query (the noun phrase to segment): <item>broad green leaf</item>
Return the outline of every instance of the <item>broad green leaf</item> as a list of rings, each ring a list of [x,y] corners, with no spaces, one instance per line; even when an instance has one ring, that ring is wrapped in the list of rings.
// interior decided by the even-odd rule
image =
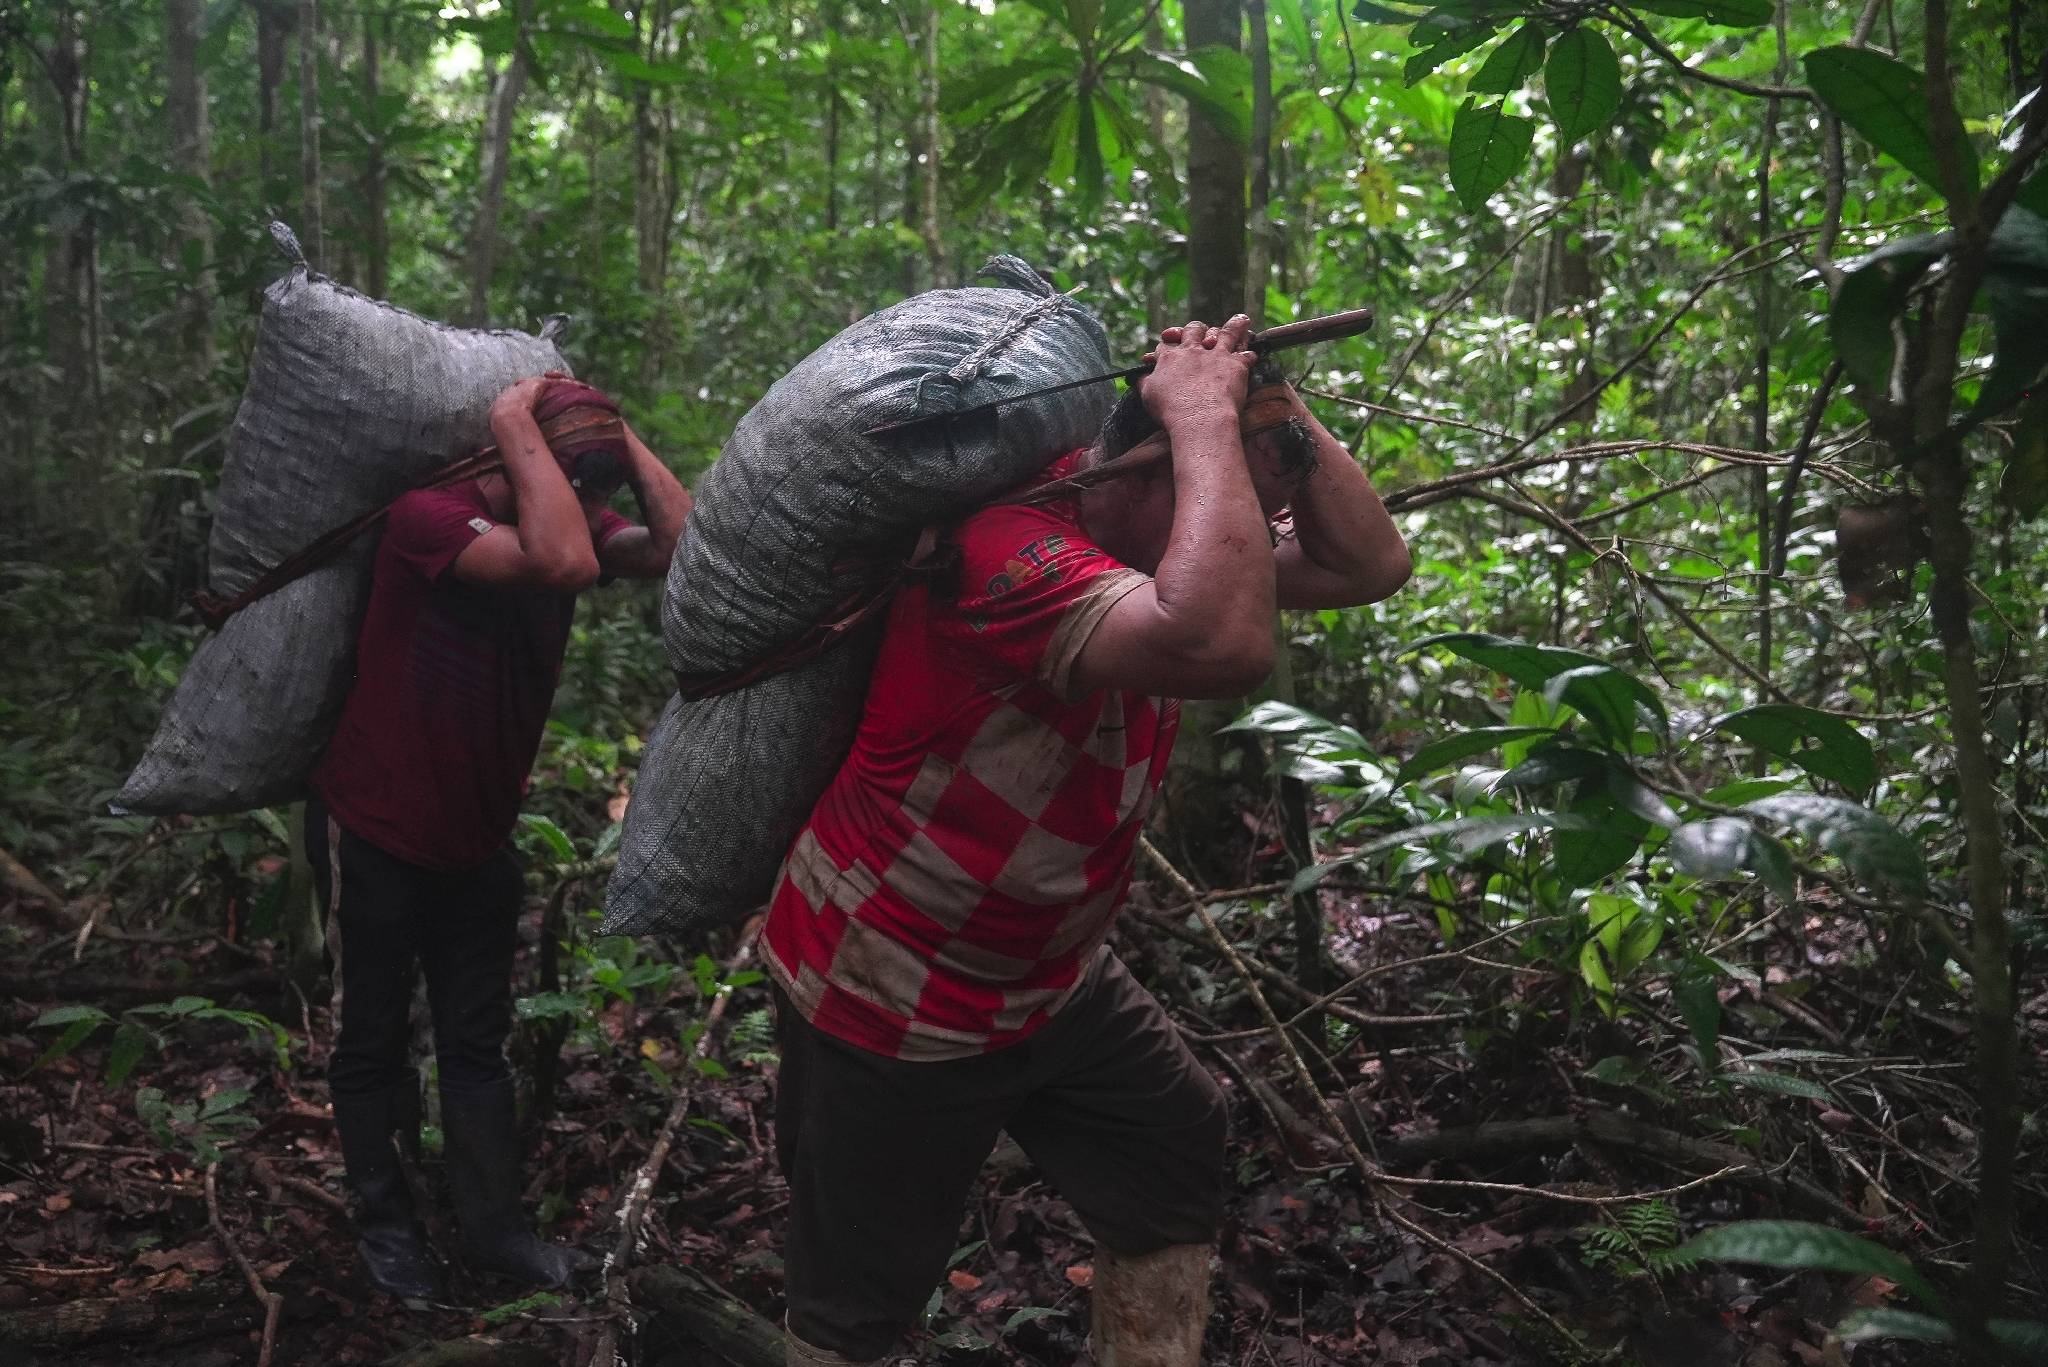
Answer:
[[[1729,1224],[1707,1230],[1684,1247],[1695,1259],[1747,1263],[1789,1269],[1871,1274],[1893,1281],[1935,1312],[1946,1315],[1946,1303],[1904,1259],[1872,1242],[1825,1226],[1804,1222],[1759,1220]]]
[[[1411,43],[1428,34],[1438,35],[1427,47],[1405,59],[1403,71],[1405,84],[1412,87],[1445,63],[1477,48],[1493,37],[1497,30],[1493,24],[1468,24],[1447,31],[1420,24],[1410,35]]]
[[[1423,746],[1401,766],[1396,775],[1396,782],[1405,783],[1468,757],[1497,749],[1506,742],[1556,734],[1554,728],[1521,726],[1483,728],[1458,733]]]
[[[97,1007],[86,1005],[77,1005],[53,1009],[40,1015],[33,1023],[34,1028],[89,1021],[96,1024],[112,1019],[105,1011]]]
[[[2006,458],[1999,486],[1999,497],[2023,519],[2033,518],[2048,504],[2048,386],[2044,386],[2023,408],[2013,433],[2012,446]]]
[[[519,819],[521,823],[538,836],[558,860],[564,863],[572,863],[576,861],[575,847],[569,836],[547,817],[532,813],[522,813]]]
[[[1498,781],[1495,787],[1508,788],[1541,787],[1588,778],[1597,775],[1604,776],[1609,765],[1606,756],[1597,752],[1564,746],[1539,752],[1507,772]]]
[[[2048,364],[2048,220],[2017,205],[2005,213],[1990,240],[1984,289],[1995,337],[1993,369],[1983,383],[1969,415],[1977,422],[1996,416],[2027,394]]]
[[[1004,1322],[1001,1332],[1006,1336],[1023,1324],[1043,1318],[1068,1314],[1065,1310],[1047,1306],[1034,1306],[1019,1309]]]
[[[1620,106],[1621,76],[1618,60],[1606,38],[1595,28],[1582,24],[1561,35],[1553,45],[1544,68],[1544,91],[1558,130],[1560,148],[1567,148],[1606,125]]]
[[[940,111],[950,115],[971,109],[985,101],[1005,94],[1021,83],[1036,78],[1071,72],[1075,64],[1071,53],[1053,56],[1033,57],[988,68],[968,77],[945,83],[939,102]]]
[[[1657,794],[1625,767],[1619,764],[1611,764],[1608,773],[1608,788],[1613,792],[1620,807],[1649,824],[1670,829],[1679,826],[1681,820],[1676,812]]]
[[[520,1019],[525,1020],[580,1016],[588,1013],[588,1006],[582,994],[567,992],[543,993],[517,999],[515,1003],[515,1012]]]
[[[1918,845],[1874,811],[1854,803],[1812,794],[1786,793],[1745,804],[1742,810],[1791,826],[1822,849],[1838,858],[1851,872],[1871,886],[1917,905],[1927,894],[1926,872]]]
[[[1887,394],[1896,349],[1891,322],[1903,308],[1910,290],[1929,267],[1952,248],[1953,234],[1943,233],[1916,236],[1889,243],[1866,256],[1844,264],[1844,279],[1829,309],[1829,331],[1837,353],[1851,379],[1864,388]]]
[[[2038,169],[2023,183],[2014,200],[2015,204],[2043,217],[2048,217],[2048,166]]]
[[[198,1114],[200,1120],[212,1120],[222,1116],[247,1100],[252,1093],[246,1089],[223,1089],[206,1098]]]
[[[1251,70],[1249,58],[1235,49],[1218,44],[1197,48],[1187,55],[1202,77],[1202,98],[1189,97],[1219,128],[1239,144],[1249,144],[1251,128]]]
[[[1577,819],[1577,825],[1559,830],[1553,839],[1551,869],[1561,882],[1572,888],[1590,887],[1629,863],[1640,847],[1642,838],[1650,829],[1648,824],[1620,807],[1613,794],[1603,786],[1576,797],[1569,814]]]
[[[1526,163],[1534,137],[1534,121],[1507,113],[1501,102],[1482,107],[1468,97],[1455,116],[1449,151],[1449,175],[1454,190],[1467,212],[1479,212],[1491,195],[1506,185]]]
[[[1526,687],[1540,691],[1555,677],[1567,671],[1593,667],[1610,671],[1636,703],[1649,712],[1660,729],[1669,726],[1662,700],[1643,682],[1595,657],[1577,651],[1510,640],[1487,633],[1459,632],[1423,638],[1406,647],[1406,652],[1441,647],[1492,670]],[[1600,681],[1598,687],[1603,694],[1612,682],[1602,675],[1588,674],[1581,678]],[[1576,708],[1575,689],[1567,687],[1561,701]]]
[[[1404,846],[1441,838],[1451,838],[1455,850],[1463,856],[1513,835],[1538,830],[1584,825],[1583,819],[1556,813],[1527,813],[1454,818],[1385,834],[1347,852],[1342,858],[1301,870],[1290,883],[1289,894],[1309,890],[1332,874]]]
[[[1740,780],[1713,789],[1702,795],[1705,801],[1723,806],[1739,806],[1743,803],[1789,790],[1797,786],[1792,779],[1765,778]]]
[[[107,1018],[101,1013],[91,1018],[73,1018],[62,1036],[48,1047],[30,1066],[27,1072],[32,1072],[49,1062],[70,1053],[97,1029]],[[70,1008],[74,1010],[85,1010],[91,1008]]]
[[[1544,685],[1544,696],[1554,705],[1569,705],[1579,712],[1609,744],[1625,750],[1637,727],[1637,702],[1646,696],[1655,701],[1635,678],[1606,664],[1581,665],[1557,674]],[[1664,715],[1660,702],[1652,710],[1660,724]]]
[[[1815,94],[1849,126],[1920,179],[1930,191],[1942,193],[1932,127],[1926,108],[1923,73],[1874,49],[1833,46],[1809,52],[1801,59]],[[1967,188],[1973,195],[1980,187],[1976,153],[1965,138],[1957,150]]]
[[[1791,902],[1796,892],[1790,861],[1782,847],[1738,818],[1721,817],[1688,823],[1677,828],[1660,848],[1686,876],[1703,879],[1720,878],[1746,868],[1755,873],[1784,901]]]
[[[1702,974],[1682,978],[1672,987],[1672,999],[1694,1040],[1703,1070],[1711,1075],[1719,1072],[1718,1040],[1721,1010],[1716,979]]]
[[[1870,744],[1851,723],[1837,716],[1795,704],[1764,704],[1729,713],[1713,721],[1713,727],[1727,730],[1818,777],[1828,779],[1859,795],[1867,792],[1876,779],[1876,760]],[[1809,739],[1818,744],[1805,746]]]
[[[1721,26],[1751,28],[1760,27],[1771,23],[1775,15],[1775,7],[1771,0],[1632,0],[1629,8],[1668,17],[1685,19],[1699,18]]]
[[[1989,1335],[1994,1341],[2014,1352],[2018,1361],[2038,1367],[2048,1363],[2048,1323],[2032,1320],[1997,1319],[1989,1321],[1986,1327]]]
[[[1776,1094],[1825,1101],[1832,1101],[1832,1094],[1823,1086],[1799,1077],[1757,1069],[1727,1071],[1723,1075],[1728,1082],[1751,1089]]]
[[[1834,1332],[1844,1343],[1876,1338],[1896,1338],[1927,1342],[1954,1342],[1954,1330],[1947,1321],[1936,1317],[1889,1307],[1873,1307],[1852,1312],[1837,1325]]]
[[[125,1022],[117,1027],[109,1049],[105,1081],[105,1085],[110,1088],[120,1087],[146,1052],[153,1038],[149,1031],[135,1024]]]
[[[1409,25],[1418,22],[1423,16],[1418,13],[1400,11],[1368,0],[1357,0],[1351,11],[1351,16],[1369,24],[1394,25]]]
[[[1469,92],[1505,95],[1519,89],[1530,75],[1541,69],[1548,40],[1546,31],[1538,20],[1528,19],[1511,35],[1496,46],[1480,69],[1468,82],[1467,88]]]

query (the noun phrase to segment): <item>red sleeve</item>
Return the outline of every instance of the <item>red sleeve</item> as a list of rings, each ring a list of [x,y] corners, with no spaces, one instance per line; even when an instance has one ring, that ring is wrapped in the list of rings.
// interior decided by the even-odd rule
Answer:
[[[934,603],[930,620],[936,642],[967,659],[977,672],[1002,681],[1032,680],[1069,703],[1070,673],[1075,659],[1101,618],[1126,594],[1151,581],[1148,576],[1121,564],[1085,537],[1072,522],[1037,508],[999,508],[976,514],[960,525],[952,539],[961,549],[957,599],[951,604]]]
[[[432,489],[410,492],[394,502],[387,519],[383,547],[430,583],[436,581],[474,540],[499,525],[477,502],[453,490]]]
[[[619,532],[638,525],[622,515],[606,507],[601,513],[599,530],[594,543],[594,548],[599,549]]]

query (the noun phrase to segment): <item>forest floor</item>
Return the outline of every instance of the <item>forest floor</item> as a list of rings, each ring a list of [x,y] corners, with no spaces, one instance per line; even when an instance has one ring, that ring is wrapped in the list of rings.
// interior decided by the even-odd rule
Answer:
[[[1371,890],[1330,896],[1335,968],[1362,981],[1342,999],[1322,1058],[1283,1048],[1191,907],[1165,883],[1139,888],[1116,948],[1156,988],[1232,1099],[1231,1194],[1205,1354],[1216,1367],[1322,1367],[1326,1364],[1519,1364],[1558,1361],[1556,1325],[1592,1352],[1647,1367],[1765,1367],[1944,1362],[1944,1349],[1836,1341],[1828,1331],[1852,1307],[1902,1303],[1885,1279],[1672,1263],[1668,1249],[1704,1226],[1767,1213],[1861,1229],[1942,1281],[1966,1259],[1972,1137],[1967,1022],[1955,993],[1883,963],[1860,921],[1811,902],[1720,949],[1752,974],[1723,990],[1723,1057],[1794,1079],[1765,1090],[1704,1083],[1664,989],[1640,984],[1617,1020],[1567,1010],[1572,980],[1470,935],[1445,948],[1436,918],[1411,900]],[[477,1335],[504,1343],[500,1360],[582,1366],[605,1324],[602,1303],[481,1285],[454,1264],[452,1308],[413,1312],[370,1290],[356,1261],[320,1065],[331,1042],[326,1012],[286,999],[271,947],[199,937],[98,939],[74,967],[71,939],[14,915],[0,1036],[0,1366],[101,1362],[217,1367],[256,1362],[265,1314],[234,1254],[281,1297],[276,1363],[383,1363],[419,1345]],[[618,999],[563,1052],[555,1114],[529,1124],[529,1198],[553,1239],[609,1250],[625,1195],[679,1089],[687,1106],[649,1204],[642,1262],[686,1262],[779,1324],[787,1194],[773,1155],[774,1061],[726,1050],[726,1068],[692,1069],[678,1035],[706,1006],[686,972],[657,1000]],[[1086,1364],[1091,1242],[1070,1209],[1007,1139],[992,1155],[962,1221],[959,1253],[912,1348],[919,1360],[959,1367]],[[32,1022],[64,1001],[117,1009],[192,994],[269,1014],[291,1031],[289,1071],[234,1022],[191,1021],[169,1030],[120,1087],[104,1085],[109,1031],[33,1070],[58,1031]],[[1283,922],[1226,896],[1210,900],[1241,955],[1288,963]],[[2027,1112],[2043,1104],[2048,983],[2026,982]],[[710,1367],[719,1360],[652,1321],[635,1340],[639,1363]],[[137,1088],[154,1088],[172,1105],[248,1092],[214,1118],[138,1119]],[[2048,1185],[2038,1163],[2022,1171],[2021,1231],[2048,1229]],[[737,988],[715,1039],[766,1005],[762,988]],[[2023,1305],[2048,1291],[2038,1243],[2021,1251]],[[197,1137],[218,1148],[216,1234]],[[1272,969],[1264,993],[1283,1017],[1301,1004]],[[537,900],[525,921],[528,972],[542,914]],[[452,1253],[445,1218],[429,1234]],[[1377,1177],[1358,1180],[1360,1150]]]

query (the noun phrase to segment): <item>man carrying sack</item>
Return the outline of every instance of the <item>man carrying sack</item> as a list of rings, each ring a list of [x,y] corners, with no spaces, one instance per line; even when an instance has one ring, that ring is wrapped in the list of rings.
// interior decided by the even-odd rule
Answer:
[[[313,776],[305,829],[334,963],[337,1042],[329,1066],[329,1089],[371,1282],[406,1300],[445,1300],[441,1276],[420,1233],[399,1154],[418,1147],[421,1085],[407,1057],[415,963],[423,969],[433,1018],[447,1174],[469,1266],[529,1283],[562,1286],[589,1258],[538,1240],[522,1207],[513,1079],[502,1049],[512,1021],[511,974],[524,881],[509,844],[564,659],[577,593],[609,578],[665,575],[691,499],[598,390],[553,374],[516,383],[499,395],[489,415],[503,469],[448,488],[413,491],[391,506],[357,649],[356,678],[336,731]],[[606,506],[622,482],[631,486],[646,525],[638,527]]]
[[[1137,839],[1171,753],[1181,697],[1241,697],[1272,671],[1276,608],[1336,608],[1382,599],[1407,580],[1409,553],[1360,468],[1280,379],[1252,388],[1243,317],[1215,330],[1197,322],[1164,334],[1155,370],[1113,416],[1097,446],[1060,460],[1041,477],[1049,482],[1115,461],[1136,471],[1039,507],[1016,501],[971,515],[949,534],[951,575],[906,584],[893,603],[858,736],[847,761],[790,850],[765,927],[762,952],[774,982],[780,1058],[776,1146],[792,1195],[786,1262],[790,1367],[843,1367],[882,1359],[915,1321],[954,1248],[966,1194],[1001,1130],[1009,1132],[1073,1205],[1094,1238],[1094,1358],[1105,1367],[1197,1367],[1206,1316],[1209,1258],[1222,1211],[1224,1101],[1159,1007],[1103,944],[1132,874]],[[1293,520],[1284,536],[1269,521],[1286,508]]]

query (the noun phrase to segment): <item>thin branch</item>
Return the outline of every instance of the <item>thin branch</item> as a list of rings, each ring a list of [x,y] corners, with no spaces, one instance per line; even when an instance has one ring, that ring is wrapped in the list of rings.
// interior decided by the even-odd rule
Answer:
[[[1495,1283],[1558,1336],[1560,1347],[1575,1346],[1578,1341],[1566,1328],[1507,1277],[1387,1205],[1379,1189],[1379,1166],[1367,1158],[1335,1113],[1240,955],[1224,936],[1203,903],[1198,889],[1142,834],[1138,845],[1151,862],[1160,869],[1192,905],[1214,943],[1238,972],[1271,1035],[1284,1051],[1301,1086],[1314,1099],[1328,1126],[1351,1159],[1381,1215]]]
[[[1687,64],[1659,40],[1643,22],[1627,11],[1618,9],[1608,11],[1607,17],[1630,33],[1673,67],[1680,74],[1709,85],[1754,97],[1804,100],[1819,103],[1812,91],[1804,88],[1780,86],[1762,86],[1734,78],[1718,76]]]
[[[270,1367],[274,1353],[276,1333],[283,1303],[282,1295],[268,1290],[255,1269],[227,1229],[220,1215],[216,1190],[216,1172],[219,1162],[209,1163],[205,1171],[204,1186],[210,1224],[218,1240],[230,1253],[243,1274],[252,1293],[265,1308],[265,1323],[261,1339],[257,1367]]]
[[[1408,348],[1382,392],[1382,403],[1389,402],[1399,388],[1414,360],[1446,316],[1473,293],[1503,264],[1514,256],[1526,241],[1565,206],[1558,203],[1537,212],[1523,232],[1482,270],[1434,309],[1425,327]],[[1370,430],[1373,418],[1368,418],[1364,429]]]
[[[1783,482],[1773,523],[1774,542],[1769,561],[1769,575],[1776,580],[1784,577],[1790,526],[1797,486],[1819,427],[1837,383],[1844,372],[1843,362],[1838,357],[1830,365],[1809,407],[1799,440]]]

